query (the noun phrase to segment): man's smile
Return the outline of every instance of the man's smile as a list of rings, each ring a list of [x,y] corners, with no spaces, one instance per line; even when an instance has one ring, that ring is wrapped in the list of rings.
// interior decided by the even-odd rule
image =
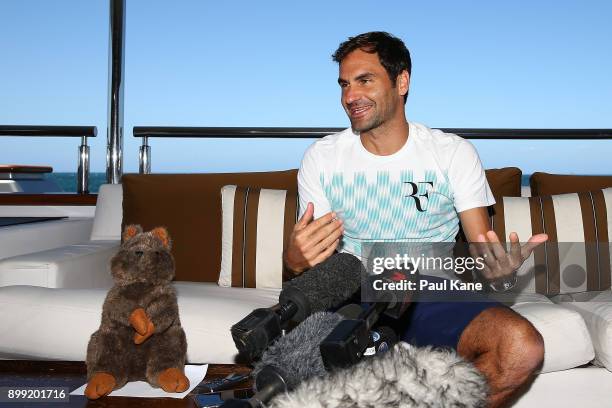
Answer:
[[[349,106],[349,111],[351,118],[356,118],[354,119],[360,118],[366,115],[371,108],[372,106],[371,104],[365,105],[360,104],[360,105],[353,106]]]

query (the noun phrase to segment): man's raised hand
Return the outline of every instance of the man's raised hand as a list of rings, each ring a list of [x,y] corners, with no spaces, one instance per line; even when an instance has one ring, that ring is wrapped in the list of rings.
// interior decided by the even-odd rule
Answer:
[[[296,273],[300,273],[320,263],[332,255],[337,246],[344,231],[342,221],[336,218],[336,214],[332,212],[326,214],[315,220],[314,217],[314,207],[313,203],[308,203],[306,210],[294,227],[290,237],[287,249],[285,250],[283,258],[286,266]]]
[[[545,242],[549,237],[545,234],[538,234],[531,237],[524,245],[520,245],[519,238],[516,232],[512,232],[509,236],[510,240],[510,249],[508,253],[494,231],[489,231],[485,234],[479,234],[477,238],[477,243],[470,243],[470,251],[473,257],[484,257],[484,269],[479,271],[485,279],[490,281],[503,278],[511,275],[516,272],[537,246]]]

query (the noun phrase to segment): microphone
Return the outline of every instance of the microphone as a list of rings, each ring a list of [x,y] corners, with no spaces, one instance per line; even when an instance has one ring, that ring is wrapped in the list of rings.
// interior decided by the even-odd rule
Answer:
[[[426,407],[432,406],[453,407],[485,407],[488,389],[485,377],[470,363],[459,357],[455,351],[447,349],[434,349],[430,347],[417,348],[406,343],[399,343],[388,352],[365,360],[349,368],[337,370],[325,377],[313,377],[303,382],[290,392],[277,395],[266,408],[319,407],[352,408],[368,408],[377,406]]]
[[[370,338],[372,329],[380,317],[382,313],[390,313],[391,317],[398,318],[402,315],[410,304],[411,298],[410,290],[406,290],[402,283],[407,280],[406,274],[397,270],[390,270],[374,276],[368,276],[362,292],[362,298],[374,302],[355,318],[343,320],[337,325],[326,339],[321,343],[320,350],[326,368],[330,371],[335,368],[347,367],[356,364],[366,355],[372,355]],[[375,286],[374,282],[379,282],[379,287]],[[381,286],[384,282],[388,286]]]
[[[271,308],[256,309],[240,321],[231,327],[231,334],[239,353],[250,361],[257,359],[270,343],[280,336],[284,325],[289,322],[298,323],[302,321],[312,313],[336,307],[351,297],[360,287],[362,276],[365,276],[365,269],[360,260],[352,255],[343,253],[336,253],[323,262],[313,267],[301,275],[285,283],[279,297],[279,305]]]
[[[386,303],[384,314],[395,319],[399,319],[407,309],[411,303],[416,291],[416,286],[419,282],[414,278],[418,277],[418,271],[408,272],[397,269],[387,269],[383,272],[376,275],[369,275],[364,288],[362,297],[365,301]],[[413,282],[411,288],[408,282]]]
[[[385,326],[380,326],[370,332],[370,340],[367,348],[364,353],[364,357],[383,353],[388,351],[399,341],[398,337],[396,333],[391,327]]]
[[[344,317],[340,313],[317,312],[307,318],[293,330],[273,343],[263,354],[261,360],[255,364],[252,374],[255,378],[257,393],[248,400],[237,401],[231,400],[225,403],[222,407],[258,407],[263,406],[272,398],[279,393],[285,392],[292,389],[301,382],[314,376],[324,376],[326,373],[318,346],[322,341]]]

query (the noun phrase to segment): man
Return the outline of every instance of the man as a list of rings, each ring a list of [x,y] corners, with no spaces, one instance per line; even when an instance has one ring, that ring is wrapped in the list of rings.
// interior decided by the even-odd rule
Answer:
[[[534,236],[521,248],[517,234],[510,234],[511,250],[507,253],[490,227],[487,206],[495,203],[476,151],[469,142],[455,135],[432,130],[422,125],[407,121],[404,107],[409,89],[411,70],[410,55],[402,41],[384,32],[370,32],[353,37],[340,45],[333,57],[339,64],[339,84],[341,88],[341,102],[351,122],[351,128],[315,142],[305,153],[298,177],[301,216],[293,231],[284,259],[287,268],[299,273],[325,260],[337,250],[360,255],[362,244],[372,241],[433,242],[453,242],[461,224],[469,242],[488,243],[486,276],[493,288],[506,289],[516,280],[515,272],[536,246],[548,238],[543,234]],[[531,324],[509,308],[490,302],[457,303],[443,302],[417,302],[411,306],[409,328],[404,338],[418,345],[451,346],[461,355],[475,364],[487,377],[490,388],[490,406],[498,406],[508,401],[519,388],[528,382],[543,361],[543,339]]]

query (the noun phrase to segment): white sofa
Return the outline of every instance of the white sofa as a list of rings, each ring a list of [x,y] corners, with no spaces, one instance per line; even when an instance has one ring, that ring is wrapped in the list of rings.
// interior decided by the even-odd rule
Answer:
[[[0,340],[0,358],[84,360],[89,337],[99,324],[103,299],[111,283],[108,272],[108,262],[116,250],[120,238],[122,198],[120,185],[104,185],[100,191],[93,226],[89,240],[81,244],[14,257],[0,261],[0,311],[0,325],[4,333]],[[592,327],[584,323],[593,312],[578,304],[570,305],[556,304],[543,295],[525,293],[517,296],[512,305],[513,309],[530,320],[543,335],[545,343],[545,360],[542,372],[529,391],[517,402],[516,407],[531,407],[551,405],[553,400],[556,407],[571,406],[608,407],[611,403],[607,391],[612,385],[612,374],[604,368],[592,366],[582,367],[594,359],[595,351],[606,336],[594,348],[590,336],[594,335]],[[229,363],[234,361],[236,352],[229,331],[230,326],[255,308],[271,306],[278,301],[278,289],[260,289],[222,288],[213,283],[176,282],[181,318],[188,339],[188,361],[195,363]]]

